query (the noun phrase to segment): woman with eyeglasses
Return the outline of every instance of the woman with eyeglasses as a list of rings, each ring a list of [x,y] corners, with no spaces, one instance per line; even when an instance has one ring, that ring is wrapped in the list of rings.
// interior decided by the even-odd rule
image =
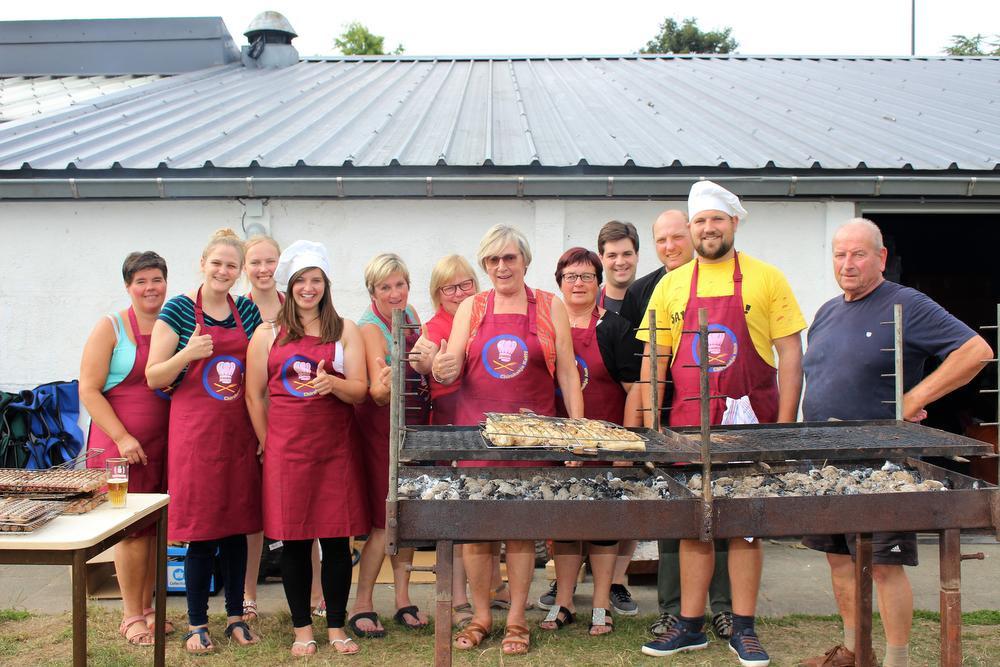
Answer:
[[[496,225],[482,238],[477,257],[492,282],[492,289],[465,300],[456,312],[450,340],[442,343],[432,365],[433,379],[448,386],[462,378],[455,424],[472,426],[484,420],[487,412],[516,413],[523,408],[548,417],[556,415],[555,383],[561,389],[569,416],[583,417],[583,399],[574,360],[569,322],[564,304],[552,294],[528,287],[523,280],[532,255],[526,239],[520,231],[507,225]],[[502,650],[505,655],[527,654],[531,637],[525,617],[525,606],[534,569],[534,542],[529,540],[507,540],[506,560],[511,598]],[[468,650],[480,644],[489,633],[492,623],[489,598],[494,547],[491,543],[466,544],[463,555],[473,600],[474,618],[455,638],[455,648]]]
[[[630,387],[639,377],[640,357],[635,356],[634,336],[628,321],[598,304],[604,267],[597,254],[582,247],[575,247],[566,251],[557,262],[555,277],[562,293],[570,323],[575,358],[583,394],[585,417],[620,424],[625,422],[624,416],[640,414],[631,406],[626,406]],[[553,546],[556,571],[555,601],[541,627],[546,630],[558,630],[574,618],[573,594],[576,578],[583,560],[581,541],[565,542],[556,541]],[[617,541],[590,541],[588,550],[594,581],[590,635],[597,636],[611,632],[613,628],[610,593],[618,549]],[[568,413],[560,399],[557,403],[558,414],[565,417]],[[638,419],[633,423],[624,425],[639,426]]]
[[[432,270],[429,291],[437,313],[425,323],[424,332],[414,345],[411,354],[411,366],[418,372],[424,375],[430,374],[434,356],[438,353],[441,342],[450,338],[455,314],[462,302],[479,291],[478,281],[470,264],[461,255],[448,255],[437,262]],[[443,385],[430,377],[431,415],[429,423],[439,425],[455,424],[459,384]]]

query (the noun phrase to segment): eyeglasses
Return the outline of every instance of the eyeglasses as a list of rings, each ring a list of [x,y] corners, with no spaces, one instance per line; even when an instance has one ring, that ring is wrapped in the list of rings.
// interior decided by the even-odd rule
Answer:
[[[501,256],[490,256],[485,258],[485,265],[489,268],[495,268],[499,266],[500,262],[502,262],[506,265],[512,265],[520,259],[520,254],[506,254]]]
[[[439,289],[444,295],[449,296],[455,295],[456,291],[469,292],[474,288],[474,281],[470,278],[459,283],[441,286]]]
[[[566,273],[562,275],[562,280],[566,282],[573,283],[577,282],[578,280],[584,283],[593,283],[596,279],[596,273],[590,272],[586,273]]]

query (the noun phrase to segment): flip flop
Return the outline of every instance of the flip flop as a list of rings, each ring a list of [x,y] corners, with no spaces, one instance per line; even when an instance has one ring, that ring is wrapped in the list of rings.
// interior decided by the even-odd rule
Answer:
[[[309,648],[310,646],[318,648],[318,643],[314,640],[310,640],[306,642],[294,641],[291,646],[293,657],[307,657],[315,654],[318,651],[309,652]],[[295,653],[294,651],[297,646],[302,647],[303,651],[302,653]]]
[[[147,625],[151,632],[155,632],[155,608],[148,608],[143,610],[143,615],[146,619]],[[169,635],[175,633],[175,627],[169,619],[165,619],[164,623],[165,631],[165,635]],[[150,616],[154,616],[154,618],[150,620]]]
[[[473,619],[473,609],[470,603],[467,602],[453,607],[452,610],[452,624],[459,629],[463,628]]]
[[[415,605],[410,605],[397,610],[393,617],[397,623],[410,630],[417,630],[426,627],[428,623],[421,622],[418,615],[420,609]],[[414,624],[408,623],[405,619],[406,616],[411,616],[418,622]]]
[[[360,638],[384,638],[387,634],[385,629],[367,630],[360,629],[357,624],[357,620],[366,619],[371,620],[377,626],[380,622],[377,612],[371,612],[364,612],[358,613],[350,617],[348,621],[348,626],[355,635]]]
[[[185,649],[188,653],[198,655],[210,653],[214,650],[214,646],[209,635],[206,627],[200,627],[189,631],[182,638],[185,643]],[[199,637],[201,649],[192,649],[187,646],[187,640],[196,635]]]
[[[248,625],[243,621],[237,621],[228,625],[225,631],[225,636],[232,641],[236,641],[238,644],[246,646],[255,644],[259,642],[259,638],[253,636]],[[238,630],[242,632],[244,641],[242,642],[234,638],[234,634]]]
[[[329,640],[329,645],[334,647],[338,654],[345,655],[352,655],[360,652],[360,648],[353,638],[348,637],[343,639],[339,639]],[[349,642],[355,645],[357,649],[353,651],[344,650],[348,645]],[[344,646],[344,649],[340,648]]]
[[[140,615],[123,619],[119,627],[119,632],[124,639],[131,645],[136,646],[152,646],[154,643],[154,636],[146,625],[145,616]],[[129,629],[141,622],[143,625],[143,629],[130,635],[128,633]]]

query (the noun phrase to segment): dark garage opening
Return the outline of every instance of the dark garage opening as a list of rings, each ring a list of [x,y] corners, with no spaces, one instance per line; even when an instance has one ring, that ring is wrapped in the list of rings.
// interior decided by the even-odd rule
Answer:
[[[868,213],[868,217],[880,226],[889,252],[885,278],[924,292],[986,339],[996,351],[996,332],[981,330],[982,325],[995,325],[1000,294],[1000,214],[886,214]],[[997,422],[997,394],[981,394],[979,389],[997,389],[997,364],[989,364],[970,384],[937,401],[928,408],[929,416],[926,425],[997,444],[997,427],[978,426],[982,422]],[[996,462],[979,461],[973,464],[971,473],[996,481]],[[939,364],[935,361],[929,361],[924,373],[931,373]]]

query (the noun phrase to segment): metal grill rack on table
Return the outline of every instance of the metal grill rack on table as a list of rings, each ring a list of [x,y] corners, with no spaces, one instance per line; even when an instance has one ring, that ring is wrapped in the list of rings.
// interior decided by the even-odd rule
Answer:
[[[608,468],[590,467],[466,468],[464,473],[494,478],[544,476],[561,478],[598,476],[610,472],[617,477],[637,479],[661,475],[667,478],[669,497],[655,500],[427,500],[399,495],[399,474],[456,476],[454,468],[426,466],[428,462],[462,460],[491,461],[534,461],[543,466],[553,461],[594,460],[593,454],[578,455],[564,448],[488,447],[478,426],[405,426],[405,329],[401,311],[394,311],[392,326],[393,384],[390,423],[390,463],[387,505],[387,553],[395,554],[400,545],[436,543],[436,588],[435,665],[451,665],[451,624],[452,548],[455,543],[517,539],[595,540],[680,538],[699,539],[797,536],[805,534],[857,533],[856,585],[858,647],[871,645],[871,534],[880,531],[935,531],[940,533],[941,603],[941,664],[950,667],[961,665],[960,568],[960,533],[962,529],[1000,530],[1000,494],[997,487],[920,460],[921,456],[993,455],[989,444],[899,420],[856,421],[711,427],[707,417],[709,406],[707,323],[702,312],[697,333],[700,337],[702,427],[672,431],[659,428],[658,411],[653,411],[654,429],[630,428],[645,440],[646,451],[600,451],[601,462],[628,461],[641,466]],[[807,470],[829,464],[880,466],[887,460],[916,469],[923,478],[942,481],[949,491],[908,492],[903,503],[897,493],[748,498],[712,497],[711,485],[706,483],[699,498],[682,483],[689,474],[701,472],[703,480],[781,470]],[[896,351],[901,349],[901,312],[896,308]],[[655,313],[650,312],[650,348],[656,349]],[[658,382],[650,382],[651,405],[657,406]],[[901,378],[902,358],[896,353],[896,376]],[[902,383],[897,379],[897,397],[901,396]],[[649,367],[656,369],[655,351]]]

